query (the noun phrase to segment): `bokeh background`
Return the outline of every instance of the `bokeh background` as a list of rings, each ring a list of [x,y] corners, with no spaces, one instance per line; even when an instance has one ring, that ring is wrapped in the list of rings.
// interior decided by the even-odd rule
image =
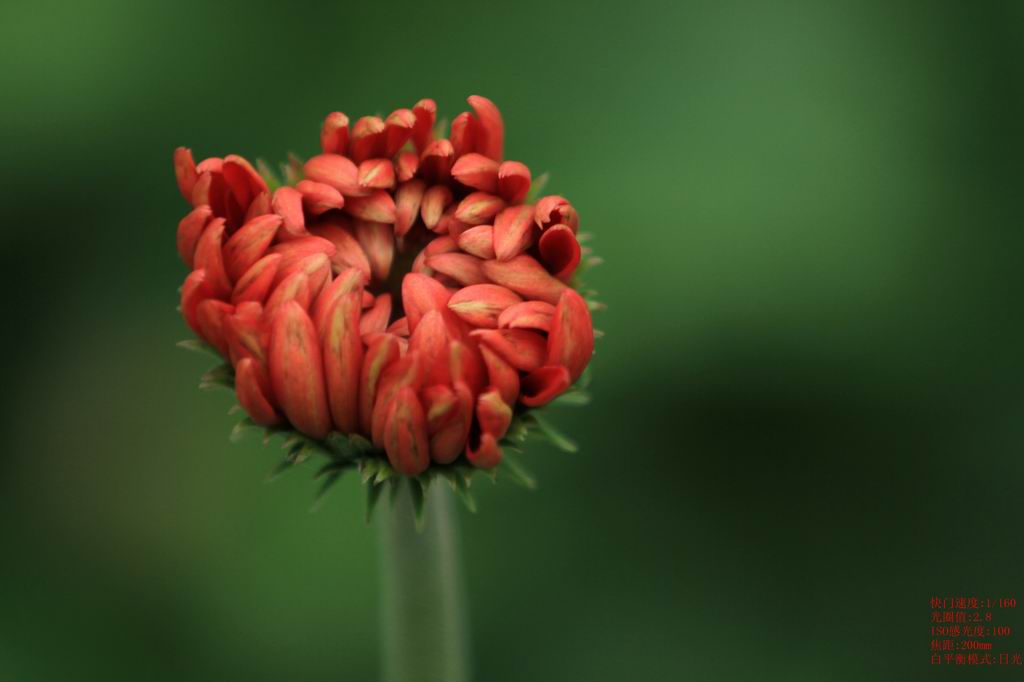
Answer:
[[[4,315],[0,485],[0,680],[373,680],[378,672],[375,529],[363,525],[363,495],[355,479],[344,481],[315,515],[311,466],[264,485],[279,453],[253,439],[229,445],[231,395],[195,390],[207,360],[174,347],[188,332],[175,311],[176,289],[186,273],[174,254],[174,228],[185,209],[172,178],[171,150],[186,143],[201,157],[234,152],[273,160],[314,153],[325,112],[384,113],[430,95],[450,118],[463,109],[466,94],[486,94],[504,109],[508,154],[552,175],[550,189],[572,198],[606,263],[591,278],[604,299],[591,408],[553,416],[583,447],[575,456],[536,446],[525,460],[541,481],[537,491],[480,483],[478,515],[461,515],[476,680],[911,680],[971,674],[929,667],[928,598],[933,595],[1023,596],[1024,330],[1021,315],[1024,4],[1012,2],[481,2],[243,3],[7,0],[0,9]],[[1013,679],[1021,670],[986,670],[986,679]]]

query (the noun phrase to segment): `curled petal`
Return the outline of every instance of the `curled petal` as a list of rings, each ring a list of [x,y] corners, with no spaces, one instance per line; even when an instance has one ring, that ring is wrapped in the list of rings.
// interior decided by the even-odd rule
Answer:
[[[571,384],[569,372],[565,367],[558,365],[549,365],[538,368],[526,375],[522,380],[522,394],[520,399],[523,404],[529,407],[539,407],[544,405],[567,390]]]
[[[193,267],[195,249],[203,230],[212,218],[212,209],[207,205],[200,205],[187,214],[179,223],[177,234],[177,249],[182,260],[189,268]]]
[[[310,158],[304,163],[303,171],[306,179],[326,184],[333,187],[347,197],[364,195],[368,193],[358,185],[358,169],[355,163],[347,157],[336,154],[321,154]]]
[[[297,271],[285,279],[274,288],[265,305],[265,314],[268,320],[273,320],[278,310],[288,303],[295,302],[303,309],[308,309],[311,299],[309,279],[305,272]]]
[[[426,373],[425,382],[429,384],[438,383],[446,383],[449,379],[449,337],[448,330],[442,315],[442,311],[432,310],[426,313],[412,332],[409,341],[409,349],[418,352],[424,364]]]
[[[493,284],[476,284],[461,289],[453,294],[447,304],[450,309],[469,324],[476,327],[491,328],[497,328],[500,314],[509,307],[519,303],[523,300],[516,294],[507,288]]]
[[[306,234],[305,219],[303,208],[303,195],[297,188],[284,186],[277,189],[274,193],[272,199],[272,209],[282,220],[282,229],[290,236],[298,237]]]
[[[237,281],[255,263],[264,256],[282,223],[282,219],[278,215],[270,214],[258,217],[246,223],[229,238],[224,246],[223,256],[226,269],[230,278]]]
[[[394,231],[396,236],[401,237],[408,233],[412,227],[420,211],[420,207],[426,190],[426,183],[421,180],[412,180],[400,184],[395,194],[396,212],[396,218]]]
[[[488,223],[506,206],[500,197],[484,192],[473,192],[460,202],[453,217],[469,226]]]
[[[324,253],[315,253],[307,256],[294,265],[292,271],[301,271],[307,275],[309,287],[309,292],[311,297],[317,297],[330,277],[331,271],[331,265],[329,257]]]
[[[331,241],[320,237],[311,235],[279,243],[270,249],[269,253],[278,253],[283,257],[279,265],[277,280],[279,282],[296,270],[297,264],[307,257],[314,254],[325,254],[329,259],[336,249]]]
[[[450,205],[443,213],[434,231],[440,234],[449,236],[454,239],[456,239],[471,226],[460,221],[455,218],[456,205]]]
[[[521,254],[534,243],[533,207],[526,205],[520,205],[507,208],[497,215],[494,225],[494,251],[497,259],[501,261],[507,261]]]
[[[430,142],[420,155],[419,173],[430,182],[443,183],[448,180],[455,157],[454,149],[450,141],[446,139],[438,139]]]
[[[574,233],[578,230],[579,219],[575,209],[564,197],[553,195],[541,198],[537,203],[535,211],[535,222],[540,229],[544,230],[553,225],[560,224],[566,224]]]
[[[419,154],[412,152],[402,152],[398,157],[396,161],[396,174],[398,182],[406,182],[413,179],[417,172],[419,165]]]
[[[342,112],[331,112],[325,119],[322,126],[320,136],[321,148],[324,153],[344,155],[347,150],[349,138],[349,118]]]
[[[458,236],[457,243],[459,248],[468,253],[485,260],[494,259],[496,255],[494,249],[493,225],[479,225],[467,229]]]
[[[472,332],[479,342],[489,347],[513,367],[521,371],[529,372],[543,365],[547,352],[547,345],[544,337],[535,332],[521,329],[479,329]]]
[[[236,305],[246,301],[253,301],[262,303],[266,298],[275,280],[282,257],[280,254],[268,254],[252,265],[239,279],[232,293],[231,299]]]
[[[375,190],[370,195],[359,197],[350,197],[346,202],[344,210],[356,218],[369,221],[392,224],[396,222],[396,208],[394,200],[391,194],[384,190]]]
[[[323,358],[328,400],[333,423],[336,429],[343,433],[355,433],[358,429],[358,392],[363,356],[363,348],[360,331],[361,291],[355,289],[337,300],[328,315],[323,334]]]
[[[545,365],[560,365],[568,369],[571,384],[578,379],[589,362],[594,350],[594,335],[590,313],[586,302],[575,290],[566,289],[561,295],[554,313],[550,330]]]
[[[515,161],[504,161],[498,169],[498,192],[508,204],[513,205],[521,203],[528,195],[532,180],[531,173],[525,164]]]
[[[330,210],[341,209],[344,205],[344,197],[337,189],[329,185],[309,180],[300,180],[295,187],[301,194],[302,207],[312,216],[318,216]]]
[[[250,204],[246,212],[244,222],[248,222],[260,216],[272,213],[272,203],[270,191],[265,191],[258,194]]]
[[[421,153],[425,150],[433,138],[433,131],[436,119],[436,103],[431,99],[422,99],[413,107],[413,111],[415,119],[412,137],[416,150]]]
[[[387,190],[394,188],[395,184],[395,173],[393,164],[389,158],[374,158],[363,161],[358,168],[358,180],[360,187],[366,190],[382,189]]]
[[[497,161],[501,161],[503,157],[504,137],[504,124],[499,110],[491,100],[478,95],[468,97],[467,101],[473,109],[479,122],[475,147],[477,151]]]
[[[430,241],[425,248],[424,252],[428,257],[444,253],[449,253],[458,251],[458,247],[456,241],[452,238],[448,236],[438,236]]]
[[[359,270],[353,268],[349,268],[340,272],[336,278],[324,286],[313,303],[311,313],[315,328],[322,334],[326,328],[328,316],[339,299],[352,292],[360,289],[360,286],[364,281]]]
[[[479,347],[475,344],[453,340],[449,347],[449,363],[452,385],[463,383],[475,394],[482,390],[486,382],[486,367]]]
[[[581,256],[581,248],[574,233],[568,226],[560,224],[548,228],[542,234],[538,244],[539,253],[541,261],[549,272],[562,281],[567,281],[571,276],[579,264]]]
[[[421,391],[421,399],[426,415],[428,433],[432,435],[436,433],[451,420],[455,413],[458,401],[454,389],[441,383],[428,386]]]
[[[420,211],[423,221],[427,228],[433,230],[438,224],[445,209],[452,203],[453,199],[451,190],[446,185],[435,185],[425,191],[422,198]]]
[[[236,306],[235,312],[226,318],[224,324],[224,334],[227,342],[230,361],[237,366],[238,362],[245,358],[253,358],[265,364],[269,330],[265,322],[262,305],[257,302],[247,301]],[[264,384],[264,388],[269,388],[269,384]]]
[[[196,335],[202,336],[197,317],[197,306],[204,300],[211,298],[213,294],[212,288],[209,284],[206,271],[198,268],[189,274],[182,285],[181,292],[180,306],[183,317],[188,325]]]
[[[418,353],[414,351],[409,351],[397,361],[388,366],[381,374],[374,403],[371,419],[371,430],[372,442],[379,447],[383,444],[385,421],[390,406],[394,398],[401,389],[409,388],[416,392],[423,386],[424,366]]]
[[[218,349],[222,356],[228,357],[228,346],[225,334],[225,318],[233,313],[234,309],[232,305],[216,299],[207,299],[200,302],[196,309],[196,318],[202,337],[210,344]]]
[[[412,137],[417,117],[411,109],[398,109],[390,114],[385,121],[385,155],[390,158],[400,151],[407,141]]]
[[[475,466],[479,468],[492,468],[496,466],[501,462],[502,456],[502,451],[495,437],[488,433],[481,433],[479,442],[475,448],[467,444],[466,455],[468,460]]]
[[[541,301],[527,301],[507,307],[498,317],[498,328],[518,328],[533,329],[547,333],[550,329],[555,307],[548,303]]]
[[[385,331],[390,334],[392,334],[404,340],[408,339],[410,332],[409,325],[407,317],[401,317],[390,324]],[[407,346],[407,341],[402,347],[404,351]]]
[[[482,284],[488,281],[482,270],[482,261],[474,256],[462,253],[444,253],[427,257],[427,266],[438,272],[450,277],[463,286]]]
[[[488,383],[497,389],[502,399],[506,404],[514,405],[517,400],[520,389],[520,380],[518,371],[508,363],[499,355],[485,345],[481,345],[480,350],[483,361],[486,367]]]
[[[469,112],[463,112],[453,119],[450,130],[450,138],[456,158],[468,153],[473,152],[478,134],[478,129],[479,125],[475,118]]]
[[[277,412],[266,396],[262,387],[268,379],[261,380],[259,375],[262,371],[256,361],[251,358],[244,358],[235,366],[235,390],[239,403],[253,422],[265,426],[273,426],[279,424],[281,419]]]
[[[454,178],[467,187],[495,195],[499,190],[499,164],[492,159],[477,153],[469,153],[459,157],[453,165],[451,173]]]
[[[376,116],[364,116],[357,120],[352,128],[350,144],[350,156],[357,164],[369,158],[380,157],[385,153],[386,137],[386,126],[383,120]]]
[[[174,168],[176,179],[180,193],[186,201],[192,201],[194,188],[198,179],[198,174],[191,150],[184,147],[178,147],[175,151],[173,156]]]
[[[331,427],[320,347],[313,324],[305,310],[295,300],[283,304],[271,323],[269,350],[269,371],[274,394],[287,418],[296,429],[314,438],[323,439],[329,432]]]
[[[492,387],[478,396],[476,407],[476,414],[481,431],[491,435],[497,439],[501,439],[505,434],[510,426],[513,414],[512,407],[502,399],[500,392],[497,388]]]
[[[360,334],[364,336],[375,333],[380,333],[386,331],[392,308],[392,302],[391,295],[386,293],[377,296],[370,309],[363,312],[360,322]]]
[[[351,225],[347,217],[340,214],[309,228],[313,235],[326,239],[333,243],[335,247],[334,253],[330,256],[333,271],[337,274],[350,267],[359,270],[363,275],[363,284],[369,283],[371,272],[370,263],[359,242],[351,231]]]
[[[466,444],[472,422],[473,410],[473,396],[471,390],[465,383],[455,382],[452,391],[454,402],[445,422],[437,431],[432,433],[430,439],[431,458],[436,462],[442,464],[448,464],[456,460],[463,451]]]
[[[484,261],[483,266],[484,273],[492,282],[506,287],[528,299],[536,299],[556,305],[560,296],[567,288],[564,283],[553,277],[532,257],[524,254],[503,262],[496,260]]]
[[[196,248],[194,258],[194,268],[199,269],[205,269],[207,274],[207,281],[215,297],[224,299],[231,293],[232,285],[224,265],[222,246],[226,226],[224,218],[216,218],[207,225],[199,239]]]
[[[386,280],[390,271],[394,255],[394,243],[392,226],[383,222],[376,222],[365,220],[357,220],[355,224],[357,240],[368,258],[373,276],[379,281]]]
[[[399,360],[401,354],[398,337],[386,333],[378,336],[370,342],[364,355],[360,373],[359,394],[359,417],[360,431],[365,434],[370,433],[373,408],[376,398],[379,381],[385,369]]]
[[[398,391],[387,412],[386,423],[383,429],[383,445],[392,466],[399,473],[409,476],[415,476],[426,470],[430,463],[429,448],[424,411],[414,390],[410,388],[404,388]]]
[[[415,273],[409,273],[403,278],[402,287],[402,299],[404,310],[408,319],[410,331],[414,331],[421,318],[429,311],[444,309],[452,295],[450,291],[437,281],[427,276]]]
[[[236,155],[230,155],[224,158],[222,169],[224,179],[231,192],[241,207],[247,208],[256,196],[269,190],[267,184],[253,166],[243,157]]]

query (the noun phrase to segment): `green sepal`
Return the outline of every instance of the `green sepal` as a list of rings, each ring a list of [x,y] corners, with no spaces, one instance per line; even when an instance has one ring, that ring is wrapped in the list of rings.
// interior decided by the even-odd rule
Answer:
[[[193,338],[184,340],[177,342],[176,346],[193,352],[209,355],[219,360],[222,359],[220,353],[216,348],[202,340]]]
[[[410,494],[412,498],[416,529],[422,529],[424,521],[424,512],[426,485],[421,477],[408,478]]]
[[[499,464],[497,468],[501,474],[505,475],[518,485],[530,490],[534,490],[537,486],[536,479],[512,457],[506,455]]]
[[[559,431],[545,419],[535,412],[531,412],[528,416],[537,427],[539,433],[549,440],[555,447],[565,452],[574,453],[578,451],[578,447],[574,442]]]
[[[550,172],[544,172],[532,181],[531,185],[524,203],[531,204],[535,203],[540,197],[550,178]]]
[[[284,184],[291,186],[295,185],[304,178],[304,161],[299,157],[293,153],[289,153],[287,163],[281,165],[282,173],[284,180]]]
[[[366,500],[365,521],[368,526],[372,521],[372,517],[378,501],[384,489],[384,486],[372,485],[364,486],[366,490]]]
[[[202,375],[199,386],[201,389],[208,390],[219,388],[223,388],[234,391],[234,371],[230,364],[224,363],[209,370]]]
[[[265,160],[259,157],[256,161],[256,170],[266,183],[271,194],[277,189],[282,186],[282,181]]]
[[[549,403],[549,405],[558,406],[568,406],[575,407],[588,405],[591,401],[591,395],[585,390],[580,389],[578,390],[571,390],[557,397]]]

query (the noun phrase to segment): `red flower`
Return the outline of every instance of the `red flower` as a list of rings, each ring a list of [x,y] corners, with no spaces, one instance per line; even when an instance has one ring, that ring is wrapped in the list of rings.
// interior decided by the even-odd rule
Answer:
[[[179,223],[176,248],[191,272],[182,287],[181,310],[190,327],[234,365],[237,398],[254,423],[287,425],[317,440],[333,431],[364,436],[383,449],[395,471],[416,476],[434,463],[447,464],[463,456],[476,467],[492,467],[502,460],[501,444],[517,406],[538,407],[558,396],[580,377],[593,352],[594,334],[587,302],[568,285],[580,260],[577,212],[562,196],[543,197],[534,205],[524,203],[533,176],[523,163],[503,160],[504,128],[499,110],[489,99],[473,95],[471,109],[452,120],[451,139],[435,139],[436,104],[427,99],[384,118],[362,117],[352,125],[339,111],[327,115],[320,134],[321,153],[303,164],[304,179],[273,191],[249,162],[235,155],[195,163],[189,149],[176,149],[174,163],[179,188],[193,208]]]

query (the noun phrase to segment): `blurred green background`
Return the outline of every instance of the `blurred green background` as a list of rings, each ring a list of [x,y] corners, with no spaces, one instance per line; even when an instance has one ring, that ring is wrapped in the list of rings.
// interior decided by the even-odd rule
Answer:
[[[372,680],[378,673],[375,530],[363,525],[363,492],[349,479],[312,515],[311,466],[264,486],[278,453],[253,440],[228,444],[230,395],[195,389],[207,361],[173,346],[188,335],[174,308],[185,270],[175,256],[174,229],[185,208],[174,185],[170,151],[186,143],[201,157],[233,152],[273,159],[314,153],[321,116],[337,108],[354,115],[388,111],[431,95],[450,118],[473,92],[494,98],[506,115],[508,155],[553,174],[549,188],[572,199],[606,264],[592,274],[604,301],[591,408],[553,417],[583,448],[576,456],[537,446],[525,459],[542,483],[536,492],[482,482],[477,515],[462,515],[476,680],[908,680],[971,673],[929,668],[928,599],[932,594],[1023,597],[1021,520],[1024,516],[1024,326],[1021,315],[1024,4],[1011,2],[683,2],[351,3],[59,2],[7,0],[0,11],[0,138],[3,142],[5,324],[0,467],[0,680]]]

